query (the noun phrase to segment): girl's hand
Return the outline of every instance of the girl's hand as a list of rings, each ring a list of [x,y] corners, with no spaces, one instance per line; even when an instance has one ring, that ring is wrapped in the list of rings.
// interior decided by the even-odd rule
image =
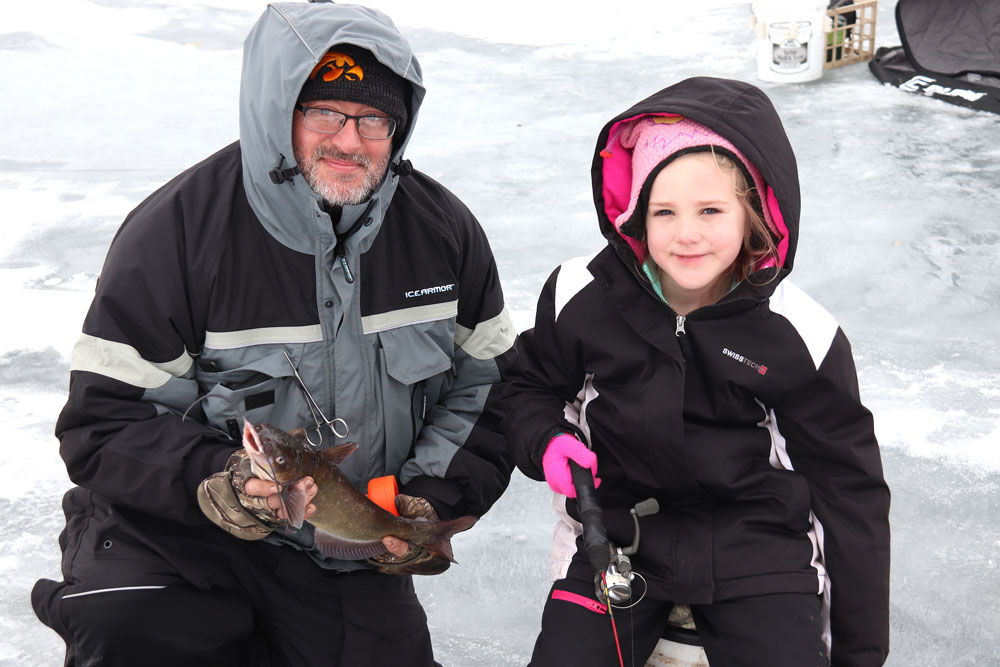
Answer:
[[[593,476],[595,489],[600,486],[600,480],[597,476],[597,458],[595,453],[589,449],[579,439],[567,434],[561,434],[551,439],[542,458],[542,465],[546,481],[553,491],[571,498],[576,498],[577,494],[573,484],[569,461],[572,460],[581,466],[590,470]]]

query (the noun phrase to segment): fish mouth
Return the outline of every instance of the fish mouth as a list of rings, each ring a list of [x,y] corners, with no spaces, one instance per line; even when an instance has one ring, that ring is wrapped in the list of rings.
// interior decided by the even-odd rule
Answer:
[[[249,422],[245,421],[243,433],[243,446],[251,456],[255,455],[261,457],[264,455],[264,448],[257,431]]]
[[[243,446],[249,457],[252,465],[251,470],[257,476],[263,479],[274,481],[274,474],[267,472],[273,469],[271,462],[266,452],[258,431],[247,421],[245,421],[243,435]]]

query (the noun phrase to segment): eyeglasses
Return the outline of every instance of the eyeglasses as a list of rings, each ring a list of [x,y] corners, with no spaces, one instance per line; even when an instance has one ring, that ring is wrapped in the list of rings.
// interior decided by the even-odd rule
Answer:
[[[313,131],[330,134],[337,134],[342,130],[348,119],[354,119],[358,133],[361,137],[369,139],[382,140],[392,137],[396,128],[396,121],[391,117],[372,115],[354,116],[330,109],[318,107],[306,107],[297,103],[294,108],[302,113],[304,118],[303,123],[306,128]]]

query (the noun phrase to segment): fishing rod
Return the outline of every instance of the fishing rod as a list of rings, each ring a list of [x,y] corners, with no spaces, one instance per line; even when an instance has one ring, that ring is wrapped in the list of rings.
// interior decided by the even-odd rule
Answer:
[[[627,602],[632,596],[632,582],[635,576],[643,577],[632,570],[630,556],[637,553],[640,539],[639,517],[659,513],[659,504],[654,497],[640,502],[630,509],[635,528],[633,542],[624,548],[614,546],[609,540],[603,520],[603,511],[598,500],[591,471],[570,460],[569,464],[573,483],[577,496],[577,507],[583,529],[583,540],[588,559],[595,572],[595,588],[599,600],[606,603],[611,622],[620,664],[624,665],[613,609],[617,605]]]
[[[635,576],[642,576],[632,571],[630,557],[637,552],[640,539],[639,517],[659,513],[659,503],[653,498],[638,502],[630,511],[635,527],[633,543],[624,548],[614,546],[608,538],[603,519],[603,511],[599,503],[590,470],[570,461],[571,476],[577,495],[577,506],[583,528],[583,538],[589,561],[596,573],[596,577],[607,582],[605,587],[598,582],[598,595],[606,602],[620,604],[631,598],[631,582]]]
[[[601,572],[606,570],[610,563],[611,553],[610,545],[603,521],[603,512],[597,499],[592,474],[589,469],[581,466],[571,459],[569,462],[573,484],[577,495],[577,504],[583,528],[584,547],[587,551],[589,560],[596,572]]]
[[[607,583],[607,574],[612,567],[611,562],[612,550],[603,521],[603,512],[598,501],[591,471],[570,460],[569,464],[573,483],[576,493],[577,506],[583,528],[583,538],[589,561],[595,572],[595,582],[598,598],[606,602],[620,665],[624,667],[623,659]]]

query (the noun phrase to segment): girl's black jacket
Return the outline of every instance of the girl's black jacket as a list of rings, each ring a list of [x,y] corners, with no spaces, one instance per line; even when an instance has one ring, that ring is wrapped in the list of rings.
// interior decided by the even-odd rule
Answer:
[[[650,597],[692,604],[774,593],[809,592],[823,594],[830,621],[831,658],[834,665],[883,665],[888,652],[889,498],[870,412],[862,405],[849,341],[832,316],[788,280],[797,243],[800,205],[796,161],[775,109],[760,90],[742,82],[695,77],[658,92],[611,120],[600,133],[593,162],[593,190],[601,231],[609,244],[595,256],[568,261],[551,274],[539,299],[535,326],[520,337],[519,357],[504,399],[507,410],[504,427],[518,467],[531,479],[544,479],[541,457],[551,437],[571,429],[582,434],[597,454],[601,483],[598,493],[611,541],[621,547],[632,543],[634,528],[628,509],[650,496],[659,500],[660,513],[641,519],[641,542],[632,564],[646,579]],[[717,303],[680,317],[657,296],[641,273],[636,253],[614,227],[614,203],[624,196],[605,178],[608,141],[620,122],[646,114],[680,114],[704,124],[729,139],[762,171],[773,216],[783,220],[783,262],[778,272],[758,271]],[[569,575],[590,579],[593,574],[579,539]]]

